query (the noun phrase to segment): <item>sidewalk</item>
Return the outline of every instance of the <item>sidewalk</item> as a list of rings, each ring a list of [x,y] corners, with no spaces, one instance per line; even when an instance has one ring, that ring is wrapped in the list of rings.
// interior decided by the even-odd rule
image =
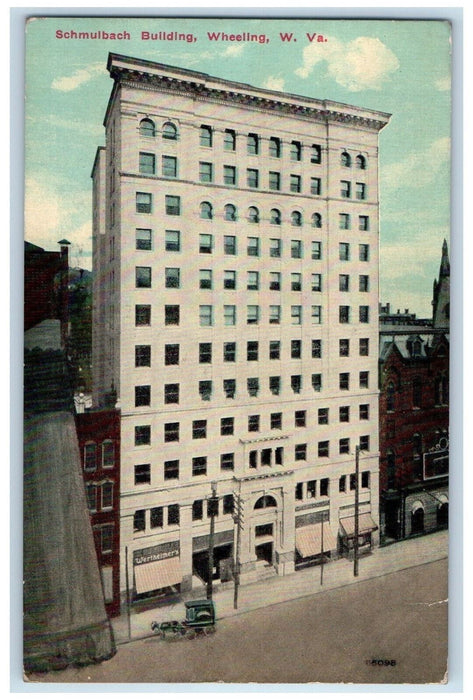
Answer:
[[[234,609],[234,585],[214,592],[213,598],[216,605],[217,619],[222,619],[265,607],[374,578],[412,567],[446,558],[448,553],[448,531],[441,531],[410,540],[395,543],[385,547],[376,549],[373,553],[360,559],[358,578],[353,577],[353,561],[342,559],[327,563],[323,568],[323,585],[321,585],[321,566],[316,566],[305,569],[286,576],[277,576],[240,587],[238,593],[238,610]],[[124,643],[152,635],[150,626],[152,621],[181,620],[185,618],[184,599],[177,603],[136,613],[132,611],[129,621],[126,613],[111,620],[117,644]],[[187,600],[202,597],[191,592],[182,597]]]

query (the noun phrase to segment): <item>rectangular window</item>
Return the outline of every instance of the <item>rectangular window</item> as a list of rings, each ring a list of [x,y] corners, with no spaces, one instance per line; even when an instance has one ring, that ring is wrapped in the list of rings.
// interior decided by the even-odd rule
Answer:
[[[364,488],[370,488],[370,472],[368,471],[363,471],[361,474],[361,487]]]
[[[357,182],[356,185],[356,199],[361,200],[365,200],[367,197],[367,191],[366,184],[364,183]]]
[[[199,178],[200,182],[209,183],[213,182],[213,167],[212,163],[206,162],[199,162]]]
[[[294,339],[292,340],[291,341],[291,358],[294,359],[299,359],[301,358],[302,348],[302,341],[298,339]]]
[[[282,428],[282,415],[281,411],[276,413],[271,413],[270,418],[270,425],[271,429],[277,429],[281,430]]]
[[[151,425],[141,425],[139,426],[135,426],[134,432],[135,434],[135,446],[150,445],[151,439]]]
[[[202,520],[203,518],[203,500],[197,500],[193,502],[192,507],[192,519],[193,521]]]
[[[321,164],[322,160],[322,153],[321,146],[316,144],[311,146],[311,163]]]
[[[344,475],[339,478],[339,492],[341,493],[345,493],[346,491],[346,476]]]
[[[259,171],[256,169],[247,169],[247,186],[250,188],[258,188],[259,186]]]
[[[339,353],[340,357],[348,357],[350,353],[350,340],[348,339],[339,339]]]
[[[247,324],[258,324],[259,322],[259,306],[257,305],[248,305],[247,308]]]
[[[236,323],[236,305],[224,305],[224,324],[227,326],[234,326]]]
[[[322,375],[319,373],[314,373],[316,374],[312,374],[312,378],[311,378],[313,390],[317,392],[320,392],[322,388]]]
[[[258,345],[259,347],[258,341],[247,341],[247,361],[257,361],[258,359]]]
[[[329,478],[325,478],[320,480],[320,496],[323,496],[328,497],[329,495]]]
[[[361,215],[359,217],[359,230],[362,231],[369,231],[369,216]]]
[[[296,444],[295,447],[294,451],[294,455],[295,461],[307,460],[307,444]]]
[[[291,387],[294,393],[300,393],[302,388],[302,376],[300,375],[292,375],[291,378]]]
[[[151,464],[140,464],[134,466],[134,481],[135,485],[146,483],[151,483]]]
[[[261,465],[264,466],[271,466],[272,456],[272,449],[270,448],[263,448],[261,452]]]
[[[269,359],[280,359],[280,341],[276,340],[274,341],[270,341],[269,344]]]
[[[270,190],[279,191],[281,186],[281,181],[280,172],[270,171],[269,174],[269,188]]]
[[[281,256],[282,248],[282,244],[281,239],[270,239],[270,257],[275,257],[280,258]]]
[[[348,454],[350,451],[350,442],[349,438],[342,438],[340,439],[339,440],[339,454]]]
[[[349,422],[350,420],[350,407],[348,406],[340,406],[339,409],[339,421],[342,422]]]
[[[314,260],[320,260],[322,257],[322,245],[320,241],[312,241],[311,246],[311,258]]]
[[[165,213],[168,215],[180,215],[181,211],[181,205],[179,196],[171,195],[165,195]]]
[[[164,480],[174,480],[179,478],[179,460],[175,459],[173,460],[169,460],[164,462]]]
[[[168,156],[164,155],[162,158],[162,173],[163,177],[168,178],[177,178],[178,172],[177,158],[172,156]]]
[[[344,292],[349,292],[349,288],[350,276],[346,274],[340,274],[339,277],[339,291]]]
[[[151,367],[151,345],[136,345],[135,348],[135,367]]]
[[[349,373],[340,373],[339,376],[339,388],[342,390],[349,390],[349,379],[350,377]]]
[[[312,273],[311,278],[311,290],[314,292],[321,292],[322,290],[322,275],[319,273]]]
[[[281,273],[279,272],[270,272],[270,279],[269,286],[270,290],[276,291],[280,290],[281,286]]]
[[[179,384],[175,383],[170,384],[164,384],[164,404],[179,404]]]
[[[135,407],[145,406],[149,406],[151,397],[151,389],[150,385],[140,385],[135,387]]]
[[[213,322],[213,309],[211,305],[199,305],[199,320],[200,326],[212,326]]]
[[[141,509],[134,512],[133,525],[133,532],[139,532],[144,531],[146,526],[146,510]]]
[[[247,153],[250,155],[257,155],[259,152],[259,138],[257,134],[249,133],[247,139]]]
[[[294,291],[301,291],[302,289],[302,277],[301,273],[291,273],[291,290]]]
[[[135,268],[135,274],[136,288],[151,288],[152,274],[151,267],[142,267],[140,266]]]
[[[211,254],[213,247],[213,238],[212,234],[199,234],[199,253],[206,254]]]
[[[179,344],[165,344],[165,365],[179,365]]]
[[[236,342],[225,342],[223,346],[223,360],[226,362],[235,362],[236,358]]]
[[[149,193],[136,192],[136,213],[151,213],[152,209],[152,195]]]
[[[284,461],[284,448],[282,447],[277,447],[275,450],[275,463],[278,465],[283,465]]]
[[[339,246],[339,259],[342,261],[349,261],[350,259],[350,247],[349,243],[340,243]]]
[[[259,288],[259,272],[255,271],[248,271],[247,276],[247,289],[250,290],[258,290]]]
[[[180,232],[173,230],[165,230],[165,250],[169,251],[180,252]]]
[[[310,498],[315,499],[316,497],[316,480],[311,480],[307,482],[307,498]]]
[[[165,288],[180,288],[180,269],[173,267],[171,268],[165,268]]]
[[[281,386],[281,377],[279,376],[270,376],[269,379],[269,386],[270,392],[274,395],[278,395],[280,394]]]
[[[247,387],[248,393],[250,397],[257,397],[259,393],[259,379],[257,378],[248,378],[247,381]]]
[[[369,306],[363,305],[359,307],[359,322],[362,323],[369,323]]]
[[[269,140],[269,155],[270,157],[279,158],[281,157],[281,142],[279,138],[275,137],[271,137]]]
[[[322,356],[322,341],[319,339],[313,339],[311,345],[311,352],[312,358],[315,358],[320,359]]]
[[[342,180],[340,184],[341,187],[340,192],[342,198],[350,198],[351,196],[351,183],[348,181]]]
[[[327,408],[319,408],[318,411],[318,424],[325,425],[329,423],[329,409]]]
[[[322,322],[322,307],[319,305],[312,305],[311,310],[311,320],[312,324],[321,324]]]
[[[207,474],[207,457],[202,456],[192,458],[192,476],[201,476]]]
[[[367,371],[360,371],[359,376],[359,382],[360,388],[369,388],[369,372]]]
[[[165,325],[179,325],[180,319],[180,309],[179,305],[165,305],[164,309],[165,313]]]
[[[322,188],[321,179],[319,178],[312,177],[310,181],[310,191],[312,195],[317,195],[317,196],[321,195],[322,191]]]
[[[359,416],[360,420],[369,420],[369,404],[360,404],[359,407]]]
[[[135,231],[136,236],[135,241],[137,250],[152,250],[152,233],[151,229],[145,229],[137,228]]]
[[[346,213],[340,213],[339,216],[339,228],[342,230],[349,230],[350,228],[350,215]]]
[[[223,382],[223,386],[225,397],[233,399],[235,397],[236,389],[236,380],[234,379],[224,379]]]
[[[224,133],[224,150],[229,151],[235,151],[236,145],[236,136],[235,131],[230,129],[226,129]]]
[[[234,417],[222,417],[220,423],[221,423],[220,428],[220,435],[234,435]]]
[[[359,247],[359,260],[365,262],[369,261],[369,245],[367,244],[360,244]]]
[[[200,419],[198,420],[194,420],[192,426],[192,439],[205,439],[207,436],[207,421]]]
[[[318,444],[318,457],[329,457],[329,441],[319,441]]]
[[[302,321],[302,306],[298,305],[295,305],[291,306],[291,321],[292,325],[301,325]]]
[[[302,157],[302,144],[298,141],[292,141],[290,145],[290,160],[293,161],[300,161]]]
[[[234,453],[224,453],[220,455],[220,467],[222,471],[230,471],[234,470]]]
[[[150,527],[153,529],[158,528],[162,528],[164,523],[163,512],[163,507],[154,507],[150,509]]]
[[[200,380],[199,383],[199,393],[201,400],[206,401],[210,401],[212,393],[212,380]]]
[[[173,422],[164,424],[164,442],[175,442],[179,441],[179,422]]]
[[[295,427],[305,427],[306,425],[306,411],[304,410],[297,410],[299,411],[295,411],[294,417],[295,423]]]
[[[299,482],[296,484],[295,491],[295,500],[303,500],[303,486],[304,486],[303,482]]]
[[[96,443],[87,443],[84,447],[84,470],[89,471],[93,471],[97,468],[96,457]]]
[[[362,435],[364,436],[360,436],[359,442],[360,450],[363,451],[369,451],[370,449],[370,436],[368,435]]]
[[[203,364],[212,363],[212,343],[206,342],[202,342],[204,343],[199,343],[199,363]]]
[[[139,172],[143,174],[155,174],[155,155],[150,153],[140,152],[139,155]]]
[[[350,307],[345,305],[341,306],[339,306],[339,323],[349,323],[350,321]]]
[[[297,259],[303,258],[302,257],[302,241],[300,240],[291,240],[291,257]]]
[[[359,355],[362,356],[368,356],[369,354],[369,338],[360,338],[359,341]]]
[[[227,255],[237,255],[237,246],[236,237],[232,235],[224,235],[224,253]]]
[[[270,305],[269,310],[269,323],[272,324],[280,324],[281,318],[281,307],[278,305]]]
[[[235,166],[223,165],[223,174],[224,184],[230,186],[237,186],[237,170]]]
[[[168,506],[168,525],[179,525],[180,520],[179,515],[179,505],[177,504],[173,504]]]
[[[247,254],[250,256],[259,256],[260,249],[259,248],[259,238],[255,237],[248,237],[247,240]]]
[[[203,124],[200,128],[200,145],[204,147],[212,147],[212,143],[213,141],[212,136],[213,136],[211,127]]]
[[[199,269],[199,289],[212,289],[212,270],[208,269]]]
[[[251,432],[258,432],[260,428],[260,416],[258,415],[252,415],[248,416],[248,431]]]
[[[302,188],[302,185],[301,176],[293,174],[291,174],[290,177],[290,192],[295,193],[300,193]]]

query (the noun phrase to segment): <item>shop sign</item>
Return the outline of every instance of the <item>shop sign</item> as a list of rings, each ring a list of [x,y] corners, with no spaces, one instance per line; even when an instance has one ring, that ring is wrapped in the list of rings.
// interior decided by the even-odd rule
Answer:
[[[166,543],[143,549],[137,550],[133,553],[133,565],[138,565],[162,560],[168,558],[175,557],[180,555],[180,544],[178,540],[174,542]]]

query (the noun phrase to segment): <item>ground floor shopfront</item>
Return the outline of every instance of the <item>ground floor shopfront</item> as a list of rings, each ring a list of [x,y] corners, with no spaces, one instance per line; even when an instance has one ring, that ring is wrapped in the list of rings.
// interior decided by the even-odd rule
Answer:
[[[410,537],[425,534],[448,527],[448,511],[449,505],[448,484],[445,480],[434,485],[422,483],[415,484],[399,489],[388,490],[382,493],[380,502],[381,510],[380,514],[381,542],[385,543]]]
[[[224,513],[220,510],[214,520],[212,534],[210,518],[196,521],[192,502],[180,504],[179,526],[133,539],[122,550],[122,599],[131,601],[180,595],[196,589],[200,596],[211,575],[215,585],[227,584],[232,581],[238,568],[240,584],[244,585],[272,575],[285,576],[298,569],[352,554],[355,531],[355,508],[352,493],[339,495],[339,476],[333,479],[329,489],[323,496],[316,492],[315,498],[298,500],[293,480],[285,473],[273,473],[265,479],[250,477],[234,481],[232,493],[233,507],[230,512]],[[365,488],[360,498],[358,524],[360,552],[368,551],[378,543],[377,501],[371,497],[371,489]],[[212,574],[209,565],[211,557],[213,561]]]

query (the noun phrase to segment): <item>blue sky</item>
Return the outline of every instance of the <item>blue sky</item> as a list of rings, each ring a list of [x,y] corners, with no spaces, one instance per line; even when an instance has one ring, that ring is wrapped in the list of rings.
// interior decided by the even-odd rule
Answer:
[[[408,308],[423,317],[431,314],[432,283],[438,272],[442,241],[450,236],[450,133],[451,129],[450,26],[442,21],[249,19],[105,18],[47,18],[31,20],[26,29],[25,178],[25,239],[50,249],[57,249],[57,240],[70,239],[72,264],[91,268],[91,170],[97,146],[104,145],[103,117],[113,83],[105,69],[109,51],[203,71],[219,77],[322,99],[333,100],[391,113],[391,123],[380,133],[381,279],[381,300],[397,308]],[[130,32],[130,41],[56,39],[56,30],[71,31]],[[209,42],[208,31],[265,33],[269,43]],[[141,31],[190,32],[198,38],[196,42],[142,41]],[[322,34],[327,41],[309,43],[306,34]],[[280,32],[292,33],[296,41],[281,42]]]

